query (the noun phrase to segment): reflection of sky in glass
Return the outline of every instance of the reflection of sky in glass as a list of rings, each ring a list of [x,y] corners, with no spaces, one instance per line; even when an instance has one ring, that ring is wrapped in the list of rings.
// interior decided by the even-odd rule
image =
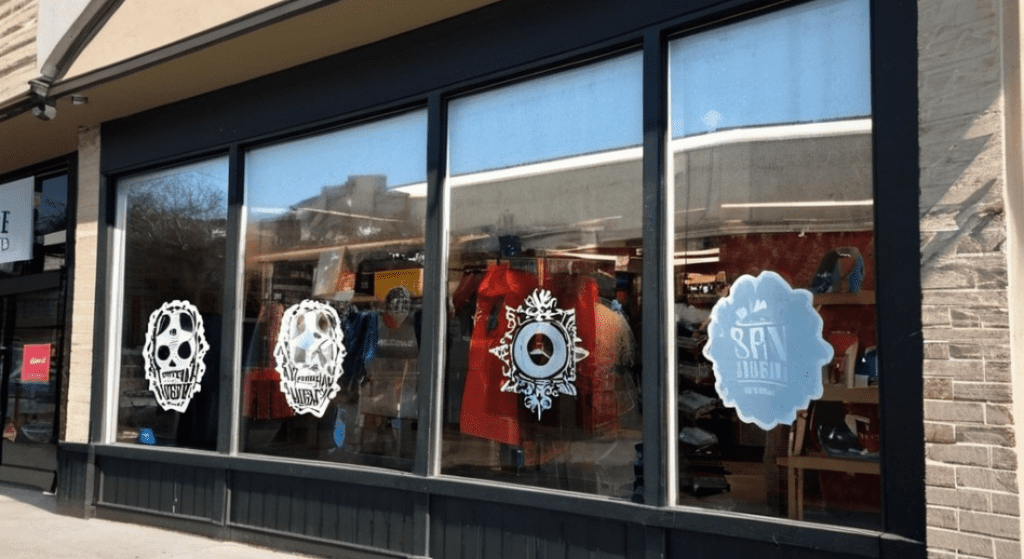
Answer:
[[[582,67],[526,81],[452,101],[449,108],[449,172],[453,175],[496,169],[637,145],[642,142],[642,60],[639,52]]]
[[[421,110],[371,123],[333,132],[280,143],[247,151],[245,168],[246,200],[254,219],[271,217],[298,202],[320,194],[323,187],[344,184],[352,175],[385,175],[389,188],[426,181],[426,159],[427,119],[426,110]]]
[[[226,185],[228,177],[228,161],[227,156],[196,162],[123,178],[118,181],[119,187],[126,187],[130,188],[135,186],[167,179],[191,175],[198,182],[211,181]]]
[[[672,136],[677,137],[724,129],[758,125],[821,121],[870,115],[869,0],[819,0],[676,40],[670,46]]]

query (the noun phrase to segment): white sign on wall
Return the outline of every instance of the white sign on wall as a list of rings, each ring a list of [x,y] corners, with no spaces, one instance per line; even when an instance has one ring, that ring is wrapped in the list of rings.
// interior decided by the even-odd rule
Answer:
[[[20,180],[0,185],[0,263],[7,263],[32,259],[33,245],[34,205],[34,177],[30,177]]]

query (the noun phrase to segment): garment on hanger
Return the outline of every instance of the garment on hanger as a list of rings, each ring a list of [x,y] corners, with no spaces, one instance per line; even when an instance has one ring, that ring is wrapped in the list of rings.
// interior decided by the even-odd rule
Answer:
[[[344,389],[354,390],[362,381],[365,376],[367,365],[375,358],[378,344],[378,318],[376,313],[371,311],[357,311],[353,308],[345,315],[344,332],[344,343],[346,347],[346,354],[343,361],[343,373],[338,382]]]
[[[243,416],[256,420],[279,419],[295,416],[294,410],[288,405],[285,395],[280,388],[280,374],[272,368],[261,368],[249,369],[244,375],[243,386]]]
[[[399,321],[379,312],[375,317],[377,334],[377,345],[375,357],[367,366],[365,381],[360,384],[359,413],[395,418],[416,418],[418,414],[417,406],[419,345],[417,339],[413,316],[408,316]]]
[[[574,309],[579,343],[590,355],[577,363],[577,422],[579,427],[587,431],[601,431],[616,428],[618,418],[615,390],[614,365],[618,358],[618,343],[610,341],[617,335],[618,320],[608,320],[614,318],[603,313],[617,314],[598,302],[599,286],[593,277],[573,274],[558,274],[552,278],[551,292],[559,300],[559,308]]]
[[[295,415],[280,387],[280,376],[274,367],[276,361],[272,353],[277,341],[284,312],[284,305],[277,301],[264,301],[261,305],[256,324],[264,324],[266,346],[258,339],[252,343],[247,362],[253,365],[264,365],[251,368],[245,373],[243,380],[243,416],[259,420],[288,418]],[[261,329],[257,327],[252,335],[259,336]]]
[[[506,263],[490,267],[480,282],[469,352],[469,362],[463,394],[459,426],[462,433],[517,446],[523,442],[519,417],[519,396],[514,393],[500,391],[506,379],[502,374],[502,362],[490,351],[499,345],[509,326],[506,316],[506,306],[517,309],[523,302],[539,285],[535,274],[510,268]]]

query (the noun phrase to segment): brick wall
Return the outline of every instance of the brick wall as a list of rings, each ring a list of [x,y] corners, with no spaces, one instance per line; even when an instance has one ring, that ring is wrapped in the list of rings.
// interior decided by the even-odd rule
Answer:
[[[1006,559],[1021,557],[1019,496],[1007,301],[1006,224],[1004,220],[1002,54],[1000,0],[919,0],[919,67],[923,316],[925,348],[924,376],[927,515],[929,556],[934,558],[979,557]]]
[[[15,97],[27,93],[29,89],[28,82],[36,76],[36,52],[37,4],[36,0],[0,0],[0,106]]]

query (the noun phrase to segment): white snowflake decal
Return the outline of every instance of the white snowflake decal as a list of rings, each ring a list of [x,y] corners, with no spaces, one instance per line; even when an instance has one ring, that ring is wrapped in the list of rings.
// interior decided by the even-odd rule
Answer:
[[[578,362],[589,356],[589,352],[578,345],[582,340],[578,338],[575,310],[557,309],[557,299],[547,290],[537,289],[527,297],[522,305],[515,309],[506,305],[506,321],[509,328],[501,339],[501,344],[489,351],[504,363],[502,373],[507,379],[500,390],[524,395],[524,406],[541,418],[542,412],[552,407],[553,398],[561,394],[575,396],[576,367]]]

